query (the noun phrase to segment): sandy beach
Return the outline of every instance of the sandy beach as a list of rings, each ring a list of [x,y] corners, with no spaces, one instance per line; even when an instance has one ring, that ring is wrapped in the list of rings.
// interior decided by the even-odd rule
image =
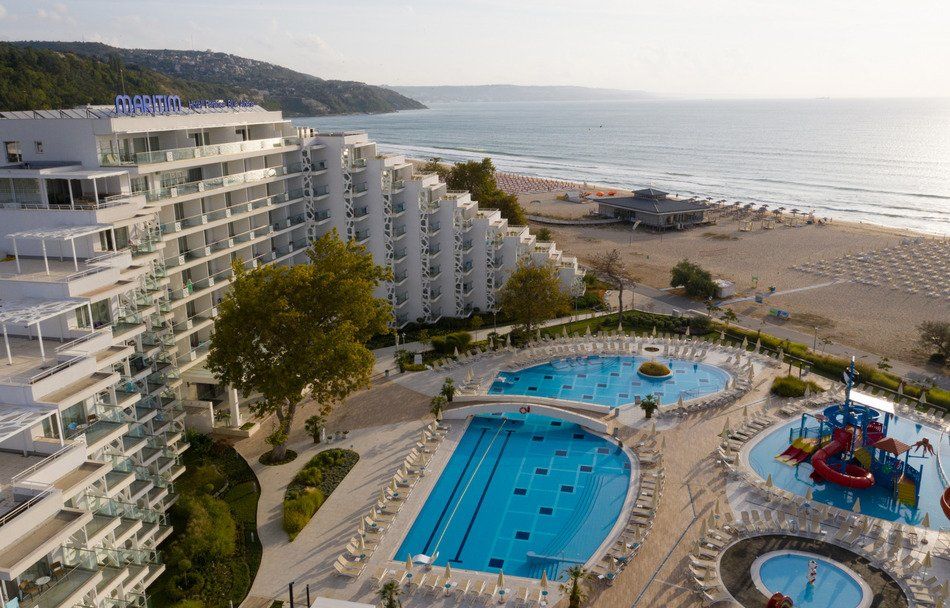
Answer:
[[[848,282],[832,283],[837,279],[795,270],[791,267],[803,262],[836,259],[848,254],[873,250],[896,245],[914,234],[871,225],[836,222],[830,224],[790,227],[779,224],[775,229],[743,232],[739,221],[724,216],[717,225],[661,234],[642,231],[631,232],[629,225],[587,226],[546,225],[561,249],[585,262],[598,253],[618,247],[643,283],[658,288],[669,288],[669,269],[684,257],[697,262],[715,275],[736,282],[737,297],[749,297],[774,285],[777,293],[759,305],[753,300],[731,304],[737,313],[763,319],[773,307],[791,312],[789,323],[811,334],[818,327],[819,340],[824,337],[896,359],[919,364],[923,360],[916,350],[916,326],[921,320],[950,318],[950,306],[947,299]],[[520,194],[518,199],[527,213],[559,218],[580,218],[596,211],[596,204],[588,202],[577,204],[556,199],[563,191]]]

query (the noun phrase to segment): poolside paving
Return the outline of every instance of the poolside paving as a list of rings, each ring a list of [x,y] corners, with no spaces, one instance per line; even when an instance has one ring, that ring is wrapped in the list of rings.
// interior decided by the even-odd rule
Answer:
[[[269,447],[263,442],[264,433],[238,444],[239,451],[248,459],[261,481],[262,495],[259,507],[259,532],[265,549],[262,564],[245,607],[254,608],[261,598],[287,597],[287,582],[295,580],[298,604],[303,605],[304,587],[308,582],[314,595],[372,603],[374,595],[373,573],[394,551],[439,475],[431,474],[418,483],[365,571],[355,582],[336,575],[331,566],[357,528],[359,514],[365,514],[377,498],[380,486],[388,481],[418,438],[424,419],[429,417],[429,400],[449,375],[461,386],[470,370],[487,381],[510,361],[510,356],[481,359],[472,364],[448,371],[408,374],[392,378],[357,394],[335,409],[328,421],[329,431],[347,429],[351,432],[344,441],[318,446],[302,431],[303,422],[311,413],[305,409],[299,414],[291,434],[290,446],[300,454],[296,461],[279,467],[263,467],[256,458]],[[637,556],[609,587],[593,581],[589,586],[589,605],[609,607],[689,607],[702,604],[692,584],[688,556],[702,532],[702,524],[718,498],[736,509],[746,507],[757,499],[747,488],[728,478],[713,457],[727,417],[733,426],[741,420],[743,407],[751,403],[756,410],[771,402],[767,397],[771,379],[781,371],[758,367],[753,389],[733,404],[678,418],[662,418],[656,421],[657,432],[666,442],[662,460],[667,480],[652,531]],[[281,528],[281,502],[286,485],[307,459],[326,447],[350,447],[361,454],[361,460],[292,544]],[[623,408],[617,420],[625,426],[624,437],[651,426],[638,407]],[[431,467],[438,473],[464,427],[456,422],[448,439],[437,450]],[[412,596],[402,599],[406,606],[457,606],[460,602],[435,594],[422,598]],[[509,586],[520,587],[517,579]]]

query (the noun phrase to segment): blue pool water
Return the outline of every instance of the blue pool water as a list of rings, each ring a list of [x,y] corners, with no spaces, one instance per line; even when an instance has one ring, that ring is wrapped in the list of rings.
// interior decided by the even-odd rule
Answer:
[[[537,415],[510,414],[474,417],[394,558],[403,562],[408,554],[436,555],[435,564],[486,572],[502,571],[509,575],[540,578],[544,570],[552,581],[562,570],[587,561],[608,535],[618,519],[630,485],[630,461],[617,445],[590,433],[574,423]]]
[[[789,447],[789,430],[800,426],[800,418],[796,418],[768,435],[750,451],[749,460],[754,471],[764,479],[771,473],[775,485],[802,496],[812,487],[814,500],[848,510],[852,509],[856,498],[860,497],[862,513],[890,521],[898,521],[919,526],[925,513],[929,513],[931,528],[935,529],[950,526],[950,522],[944,514],[940,506],[940,497],[945,487],[938,471],[937,459],[931,456],[924,458],[920,457],[921,451],[915,451],[908,462],[915,468],[923,467],[920,497],[917,509],[896,502],[892,497],[892,488],[883,482],[866,489],[851,489],[827,481],[818,483],[809,478],[813,468],[809,462],[794,467],[778,462],[774,457]],[[887,435],[911,445],[925,436],[939,453],[946,469],[950,461],[950,444],[945,437],[941,443],[941,432],[906,419],[890,417]]]
[[[656,395],[661,405],[675,404],[680,396],[687,400],[724,390],[729,376],[726,372],[714,366],[675,359],[655,359],[670,367],[673,377],[666,379],[653,379],[640,376],[636,371],[640,364],[651,357],[613,356],[590,356],[577,358],[558,359],[548,363],[512,372],[500,372],[489,389],[489,394],[522,395],[555,398],[615,407],[634,402],[636,396]]]
[[[771,593],[780,592],[792,598],[794,606],[810,608],[855,608],[860,605],[864,594],[860,585],[851,575],[836,565],[817,555],[783,554],[766,559],[760,566],[759,573],[762,582]],[[808,562],[813,559],[819,563],[815,585],[807,586]]]

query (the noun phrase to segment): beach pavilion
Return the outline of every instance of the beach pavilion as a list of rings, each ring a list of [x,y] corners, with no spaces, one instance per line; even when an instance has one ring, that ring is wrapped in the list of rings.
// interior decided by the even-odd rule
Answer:
[[[705,223],[707,207],[703,203],[693,200],[671,198],[668,193],[651,188],[634,191],[633,195],[616,197],[598,197],[593,199],[598,205],[600,214],[633,222],[639,221],[644,226],[658,230],[683,229]]]

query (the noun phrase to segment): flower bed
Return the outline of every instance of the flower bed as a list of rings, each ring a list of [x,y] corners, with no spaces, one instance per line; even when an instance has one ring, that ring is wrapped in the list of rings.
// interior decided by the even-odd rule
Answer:
[[[323,451],[314,456],[297,474],[287,487],[283,505],[283,526],[292,542],[324,502],[359,460],[359,455],[354,451],[334,448]]]
[[[640,375],[652,378],[666,378],[672,376],[672,372],[669,367],[664,364],[654,361],[647,361],[640,365],[637,371]]]

